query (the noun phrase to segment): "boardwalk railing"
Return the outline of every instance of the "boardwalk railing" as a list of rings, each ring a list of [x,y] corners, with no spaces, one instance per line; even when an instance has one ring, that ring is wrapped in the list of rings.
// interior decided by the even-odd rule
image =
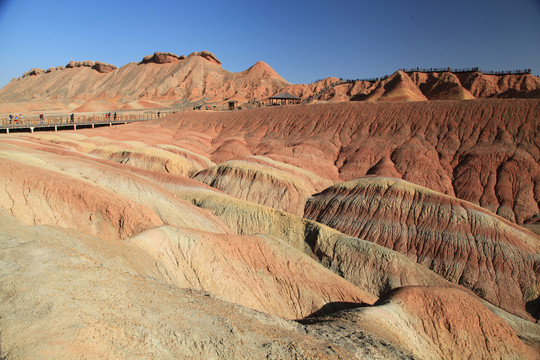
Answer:
[[[447,67],[449,68],[419,68],[401,69],[402,71],[406,73],[421,72],[429,73],[436,72],[444,72],[461,73],[472,72],[476,72],[480,71],[478,67],[464,68],[454,68]]]
[[[386,75],[381,77],[367,78],[349,79],[342,80],[341,84],[342,83],[348,83],[365,82],[369,82],[373,83],[379,81],[387,79],[390,76]]]
[[[50,115],[44,115],[42,119],[39,115],[31,115],[27,116],[13,115],[12,118],[6,117],[0,119],[0,131],[8,133],[12,130],[19,131],[25,130],[33,132],[34,129],[51,130],[55,130],[68,128],[77,129],[77,127],[90,127],[123,124],[140,121],[145,121],[159,118],[179,111],[170,110],[166,111],[131,113],[115,113],[84,114],[82,115],[72,114]]]
[[[0,127],[23,127],[44,125],[51,126],[55,125],[86,124],[98,123],[119,122],[126,122],[155,119],[158,115],[155,113],[123,114],[119,113],[115,117],[112,113],[110,117],[105,114],[81,115],[74,114],[73,119],[72,120],[71,115],[50,115],[44,116],[42,120],[39,115],[32,115],[20,117],[13,115],[12,119],[6,118],[0,119]]]
[[[531,69],[527,69],[519,70],[520,69],[516,70],[498,71],[482,71],[483,74],[494,75],[516,75],[531,74]]]
[[[479,72],[483,74],[492,75],[516,75],[531,74],[531,69],[504,70],[500,71],[486,71],[482,70],[477,67],[467,68],[454,68],[447,67],[449,68],[418,68],[402,69],[402,71],[406,73],[421,72],[427,73],[440,72],[464,73],[471,72]]]

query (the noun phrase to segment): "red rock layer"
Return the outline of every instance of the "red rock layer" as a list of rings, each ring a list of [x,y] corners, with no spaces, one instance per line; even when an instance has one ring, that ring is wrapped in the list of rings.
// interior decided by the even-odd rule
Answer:
[[[531,316],[526,312],[537,313],[530,306],[540,294],[540,277],[537,272],[540,265],[538,258],[540,242],[537,236],[503,220],[472,204],[399,180],[383,178],[366,178],[336,185],[309,199],[305,211],[305,217],[325,224],[341,232],[379,244],[404,254],[449,280],[472,290],[481,297],[510,312],[526,318]]]
[[[432,348],[439,351],[441,358],[465,359],[478,358],[490,359],[497,358],[515,358],[534,359],[538,354],[532,349],[523,344],[512,329],[475,299],[458,290],[443,288],[412,287],[398,290],[390,297],[389,302],[399,306],[414,319],[419,319],[413,326],[420,336],[432,343]],[[471,318],[470,314],[475,314]]]
[[[528,357],[509,328],[486,316],[485,309],[449,291],[410,293],[336,315],[339,321],[314,320],[315,324],[305,326],[242,308],[182,287],[210,290],[231,301],[288,317],[300,317],[322,306],[323,311],[365,302],[403,285],[420,284],[430,286],[459,287],[393,250],[348,236],[315,222],[235,198],[185,176],[215,165],[246,164],[254,170],[241,180],[260,177],[269,197],[279,197],[279,191],[272,192],[271,182],[283,178],[287,184],[303,183],[317,189],[326,187],[325,182],[340,181],[345,164],[352,176],[357,166],[374,175],[431,177],[430,166],[448,169],[461,148],[478,150],[474,130],[464,127],[470,123],[485,130],[484,117],[463,119],[453,130],[459,146],[447,151],[453,155],[444,168],[438,155],[444,148],[439,136],[448,118],[472,110],[461,102],[449,104],[447,108],[425,103],[348,104],[246,111],[224,114],[192,112],[157,121],[107,128],[65,132],[3,135],[0,147],[0,239],[0,280],[2,345],[13,358],[55,357],[64,354],[119,357],[222,358],[367,357],[459,357],[458,347],[465,356]],[[391,196],[380,201],[379,212],[408,209],[416,224],[400,223],[400,230],[412,229],[401,241],[418,245],[415,255],[453,276],[467,268],[466,252],[479,266],[462,279],[478,282],[478,294],[494,297],[504,305],[519,291],[534,300],[534,273],[527,282],[525,251],[538,253],[538,241],[514,237],[517,226],[501,220],[491,223],[485,210],[421,188],[408,201],[421,203],[420,212]],[[496,114],[507,111],[523,118],[517,136],[511,121],[486,114],[497,130],[492,139],[488,128],[479,150],[495,139],[525,149],[532,158],[537,150],[534,131],[524,125],[536,122],[535,102],[471,102]],[[530,339],[534,339],[537,326],[488,306]],[[365,165],[355,150],[378,135],[380,142]],[[466,322],[456,314],[462,311],[486,327]],[[438,260],[433,254],[453,259],[456,265]],[[368,320],[362,323],[347,317],[351,313]],[[495,289],[481,288],[482,282],[491,280]],[[501,294],[500,284],[507,285],[509,295]],[[468,242],[452,252],[464,236]],[[391,143],[394,138],[403,140],[403,145]],[[438,150],[423,152],[425,145]],[[517,303],[514,313],[524,310]],[[335,272],[323,269],[316,260]],[[424,241],[415,242],[417,233]],[[495,227],[497,236],[488,232]]]
[[[428,100],[420,90],[409,77],[408,75],[400,71],[398,71],[387,79],[380,81],[375,89],[360,100],[371,101],[423,101]]]
[[[155,125],[149,124],[145,131],[150,135],[156,131],[165,139],[185,142],[191,139],[199,141],[199,134],[204,132],[203,151],[215,162],[253,155],[260,155],[301,168],[333,181],[348,180],[368,175],[390,176],[400,178],[474,203],[520,224],[532,221],[539,212],[538,203],[540,199],[540,152],[535,132],[539,125],[540,100],[480,100],[475,101],[421,102],[392,104],[370,103],[348,103],[270,108],[238,112],[210,113],[189,112],[174,116]],[[96,130],[105,137],[107,132]]]
[[[1,153],[0,172],[0,207],[11,213],[29,225],[51,225],[69,228],[105,239],[121,239],[160,225],[167,224],[227,233],[227,227],[208,213],[180,199],[176,198],[169,192],[137,175],[127,166],[85,155],[79,152],[66,150],[63,146],[55,144],[40,145],[33,141],[29,142],[14,141],[0,144]]]
[[[440,74],[438,73],[414,73],[410,75],[412,79],[429,100],[467,100],[476,98],[469,91],[462,86],[457,76],[449,72]]]
[[[163,223],[149,208],[132,202],[109,191],[105,191],[94,185],[56,173],[52,171],[29,165],[22,166],[22,164],[11,160],[3,159],[0,166],[1,170],[0,186],[2,190],[0,194],[0,206],[5,207],[15,215],[30,225],[47,224],[80,229],[83,232],[100,236],[106,239],[115,239],[130,236]]]
[[[312,194],[319,191],[332,184],[332,182],[296,167],[273,161],[269,159],[260,157],[248,157],[241,160],[231,160],[201,171],[193,179],[223,191],[240,199],[246,200],[277,209],[286,211],[296,215],[303,216],[305,199]]]
[[[225,300],[259,311],[289,319],[297,319],[305,317],[317,311],[324,306],[334,310],[340,309],[332,305],[341,303],[372,304],[376,301],[376,297],[358,288],[322,266],[302,252],[287,245],[279,239],[268,236],[228,235],[168,227],[160,227],[140,234],[129,241],[143,249],[156,259],[156,268],[177,287],[203,290],[219,296]]]
[[[345,313],[335,314],[318,320],[321,325],[315,325],[310,330],[324,333],[324,327],[332,326],[343,329],[342,338],[356,338],[357,336],[346,324],[352,324],[370,334],[377,334],[397,348],[405,350],[416,358],[431,359],[537,359],[538,355],[534,349],[524,344],[510,326],[492,313],[476,299],[457,289],[430,287],[406,287],[397,290],[390,296],[373,307],[356,309]]]
[[[223,220],[232,231],[238,234],[264,234],[281,239],[290,245],[314,258],[318,258],[319,262],[351,283],[377,297],[386,295],[390,290],[404,286],[415,285],[460,287],[444,279],[430,270],[420,265],[403,255],[379,245],[343,234],[324,225],[284,212],[234,198],[215,190],[209,192],[207,188],[183,187],[170,182],[164,185],[177,195],[201,208],[209,210],[213,215]],[[163,184],[162,179],[156,180]]]
[[[464,87],[476,97],[524,98],[531,97],[538,98],[538,89],[540,89],[540,80],[535,76],[529,74],[519,75],[488,75],[480,73],[465,73],[457,75]]]

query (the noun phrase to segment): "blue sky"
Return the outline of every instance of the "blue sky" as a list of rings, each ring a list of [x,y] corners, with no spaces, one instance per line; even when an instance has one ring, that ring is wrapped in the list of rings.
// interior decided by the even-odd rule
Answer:
[[[320,1],[256,1],[138,1],[71,1],[0,0],[0,87],[34,67],[45,69],[66,64],[71,60],[98,60],[120,66],[137,61],[157,50],[187,55],[194,51],[209,50],[221,60],[225,69],[236,72],[244,70],[260,60],[267,63],[290,83],[307,83],[326,77],[361,78],[382,76],[404,67],[479,67],[486,70],[531,68],[534,75],[540,74],[540,0],[396,1],[392,0]]]

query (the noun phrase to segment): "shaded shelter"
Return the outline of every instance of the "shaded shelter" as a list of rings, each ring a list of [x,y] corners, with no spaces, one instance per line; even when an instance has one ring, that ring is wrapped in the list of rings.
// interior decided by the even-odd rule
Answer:
[[[283,92],[273,96],[269,98],[269,104],[272,105],[283,105],[294,104],[298,104],[301,102],[301,98],[295,96],[287,92]]]

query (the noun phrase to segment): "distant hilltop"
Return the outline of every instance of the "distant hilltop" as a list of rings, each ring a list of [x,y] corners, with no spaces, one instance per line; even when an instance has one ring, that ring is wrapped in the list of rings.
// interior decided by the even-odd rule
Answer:
[[[540,79],[536,76],[530,74],[530,70],[498,73],[494,72],[480,72],[478,68],[473,68],[467,71],[452,71],[437,69],[419,69],[399,70],[390,76],[376,78],[352,80],[348,79],[328,78],[306,85],[293,85],[286,87],[285,91],[302,98],[315,99],[327,101],[416,101],[441,100],[466,100],[478,98],[540,98]]]
[[[477,72],[488,75],[516,75],[531,74],[531,69],[501,70],[503,71],[482,70],[478,67],[466,68],[457,68],[453,69],[449,67],[447,68],[418,68],[405,69],[400,69],[407,73],[421,72],[430,73],[439,72],[466,73]]]
[[[61,70],[80,67],[86,67],[91,68],[101,73],[107,73],[118,69],[115,65],[108,64],[98,61],[71,61],[65,66],[54,67],[44,70],[37,68],[32,69],[22,75],[22,78],[29,76],[42,74],[43,73],[49,73],[53,71]],[[149,64],[147,63],[164,64],[171,63],[182,60],[186,58],[184,55],[179,56],[169,52],[156,52],[152,55],[148,55],[143,58],[139,64]],[[189,55],[189,57],[194,56],[200,56],[221,66],[221,62],[213,54],[208,51],[202,51],[200,52],[195,52]]]
[[[478,68],[464,69],[402,69],[389,76],[373,79],[346,80],[330,77],[311,84],[290,84],[267,64],[261,61],[244,71],[236,73],[223,69],[221,61],[209,51],[199,51],[186,56],[165,52],[156,52],[139,60],[119,67],[99,61],[72,61],[64,66],[53,67],[46,70],[35,68],[14,79],[0,91],[0,113],[17,112],[85,112],[191,106],[195,104],[222,104],[228,101],[255,104],[281,92],[287,92],[307,103],[322,101],[338,102],[343,101],[401,101],[464,100],[478,98],[540,98],[540,79],[530,74],[530,70],[497,73],[491,72],[481,72]]]

